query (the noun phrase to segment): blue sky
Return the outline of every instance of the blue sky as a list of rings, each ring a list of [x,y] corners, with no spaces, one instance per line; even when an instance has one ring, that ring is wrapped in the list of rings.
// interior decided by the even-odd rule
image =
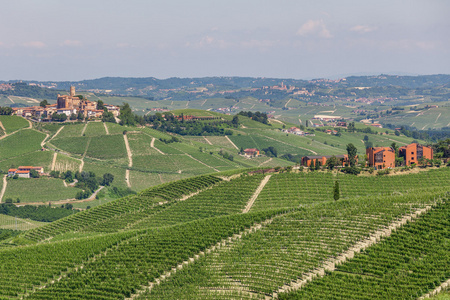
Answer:
[[[0,80],[79,80],[110,76],[167,78],[172,77],[243,76],[292,78],[300,79],[337,76],[349,74],[377,74],[384,73],[425,74],[450,73],[450,17],[450,0],[407,1],[289,1],[285,0],[269,1],[260,0],[190,1],[131,0],[127,1],[101,0],[62,1],[58,0],[0,0]]]

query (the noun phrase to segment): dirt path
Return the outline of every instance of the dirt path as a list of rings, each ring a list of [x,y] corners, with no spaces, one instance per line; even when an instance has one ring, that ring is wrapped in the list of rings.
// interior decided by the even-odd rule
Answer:
[[[25,118],[24,118],[29,124],[29,125],[27,129],[32,129],[32,125],[31,121]]]
[[[131,300],[136,298],[147,292],[152,290],[153,287],[160,284],[167,279],[172,276],[176,274],[176,272],[181,270],[185,267],[195,262],[207,254],[210,254],[217,251],[222,248],[229,247],[246,235],[251,234],[263,228],[269,224],[273,221],[273,219],[269,219],[261,223],[256,224],[251,227],[220,241],[216,244],[208,248],[204,251],[198,253],[179,264],[174,268],[166,272],[152,282],[149,282],[147,286],[133,294],[128,298],[124,298],[127,300]]]
[[[2,189],[0,193],[0,204],[2,201],[3,197],[6,190],[7,184],[7,175],[4,175],[3,178],[3,184]]]
[[[128,160],[129,160],[128,167],[132,167],[133,164],[132,159],[132,154],[129,144],[128,139],[126,134],[123,135],[126,148],[127,152]]]
[[[450,279],[449,279],[443,283],[438,287],[434,290],[429,293],[425,294],[425,295],[418,298],[418,300],[421,300],[426,298],[430,298],[435,295],[444,290],[448,289],[450,286]]]
[[[127,136],[125,133],[123,136],[127,152],[128,160],[129,160],[128,167],[132,167],[133,163],[132,159],[132,155],[128,140]],[[125,177],[125,181],[126,181],[128,187],[131,187],[130,174],[129,169],[126,169]]]
[[[286,103],[284,107],[287,108],[287,106],[291,101],[293,99],[289,99]]]
[[[206,103],[208,99],[205,99],[201,105],[201,107]]]
[[[56,160],[57,156],[57,152],[55,152],[53,156],[51,168],[52,171],[56,170],[55,169]]]
[[[271,119],[270,117],[269,122],[276,122],[282,124],[286,124],[281,121],[273,118],[272,117]]]
[[[0,122],[0,127],[5,133],[6,135],[6,130],[1,121]]]
[[[203,137],[205,140],[209,145],[213,145],[204,135]]]
[[[269,158],[269,159],[259,164],[258,167],[260,167],[265,164],[273,160],[273,158]]]
[[[156,138],[153,137],[151,142],[151,146],[150,144],[151,148],[152,148],[159,152],[160,154],[164,155],[166,154],[159,149],[154,146],[154,141],[155,143]]]
[[[60,127],[56,133],[52,136],[51,140],[55,138],[64,128],[66,126],[61,126],[63,127]]]
[[[418,210],[413,213],[406,215],[400,220],[392,223],[386,228],[381,229],[373,233],[367,238],[356,243],[346,251],[337,256],[337,258],[333,258],[328,260],[323,263],[322,267],[316,268],[311,272],[304,274],[301,279],[294,281],[289,285],[286,285],[281,288],[270,297],[266,297],[266,299],[270,299],[277,298],[278,293],[297,290],[300,289],[308,283],[317,277],[321,277],[325,275],[325,271],[334,271],[336,265],[344,263],[348,259],[353,258],[355,254],[379,242],[381,238],[388,237],[396,230],[406,224],[414,220],[424,213],[431,209],[431,205]]]
[[[239,150],[239,149],[231,140],[228,136],[225,136],[225,137],[235,149]]]
[[[49,137],[49,134],[46,134],[46,136],[42,141],[40,145],[42,149],[43,147],[44,149],[44,146],[46,142],[46,141]]]
[[[106,135],[109,135],[109,131],[107,126],[106,123],[107,122],[103,122],[104,127],[106,132]]]
[[[440,112],[435,121],[436,124],[437,122],[441,115],[441,114]]]
[[[82,157],[81,162],[79,169],[79,172],[82,172],[84,165],[84,160]]]
[[[266,184],[267,184],[269,180],[272,175],[267,175],[261,182],[257,189],[255,191],[251,198],[249,200],[246,206],[242,212],[242,213],[246,213],[249,212],[255,201],[263,189]]]
[[[88,125],[88,122],[86,122],[85,127],[84,125],[83,129],[81,133],[81,136],[83,136],[85,132]]]
[[[131,170],[127,169],[126,168],[125,179],[126,182],[128,188],[129,187],[131,188],[130,174],[129,171]]]
[[[198,162],[212,169],[217,172],[221,172],[219,170],[213,167],[208,165],[205,163],[197,159],[186,153],[185,154],[185,155]]]
[[[8,96],[6,97],[14,104],[15,103],[14,100],[10,99],[12,98]]]
[[[388,140],[398,143],[398,144],[407,145],[406,143],[395,140],[394,139],[388,138]]]

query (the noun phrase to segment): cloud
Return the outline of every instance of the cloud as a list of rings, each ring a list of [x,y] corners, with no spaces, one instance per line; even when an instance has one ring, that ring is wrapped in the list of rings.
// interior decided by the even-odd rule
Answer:
[[[59,45],[63,46],[82,46],[82,42],[77,40],[66,40]]]
[[[188,42],[184,45],[187,47],[198,48],[212,47],[225,48],[231,45],[222,39],[218,39],[208,35],[203,37],[198,41],[194,42]]]
[[[323,38],[331,38],[332,36],[329,30],[327,29],[325,24],[323,20],[309,20],[298,29],[297,34],[297,35],[304,36],[310,36],[314,35]]]
[[[41,49],[47,46],[46,45],[46,44],[40,41],[32,41],[28,42],[21,44],[26,47],[31,48]]]
[[[350,27],[350,31],[356,32],[359,33],[366,33],[371,32],[377,30],[377,27],[373,27],[366,25],[357,25],[351,28]]]

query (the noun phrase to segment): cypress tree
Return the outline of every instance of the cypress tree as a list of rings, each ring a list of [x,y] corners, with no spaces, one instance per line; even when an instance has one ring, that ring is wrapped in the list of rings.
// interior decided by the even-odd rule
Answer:
[[[334,190],[334,200],[337,201],[340,197],[339,184],[337,180],[335,181]]]

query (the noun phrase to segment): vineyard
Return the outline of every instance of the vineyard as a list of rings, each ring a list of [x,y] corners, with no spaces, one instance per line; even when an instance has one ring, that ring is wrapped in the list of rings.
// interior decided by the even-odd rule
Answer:
[[[0,241],[0,299],[330,299],[415,299],[433,291],[450,278],[450,258],[449,235],[450,205],[449,201],[450,167],[423,172],[385,177],[379,176],[357,176],[317,172],[309,173],[296,171],[265,174],[237,171],[196,176],[148,188],[139,193],[105,203]],[[132,143],[142,145],[134,149],[144,149],[149,140],[140,133]],[[340,200],[333,200],[333,188],[336,181],[340,184]]]

